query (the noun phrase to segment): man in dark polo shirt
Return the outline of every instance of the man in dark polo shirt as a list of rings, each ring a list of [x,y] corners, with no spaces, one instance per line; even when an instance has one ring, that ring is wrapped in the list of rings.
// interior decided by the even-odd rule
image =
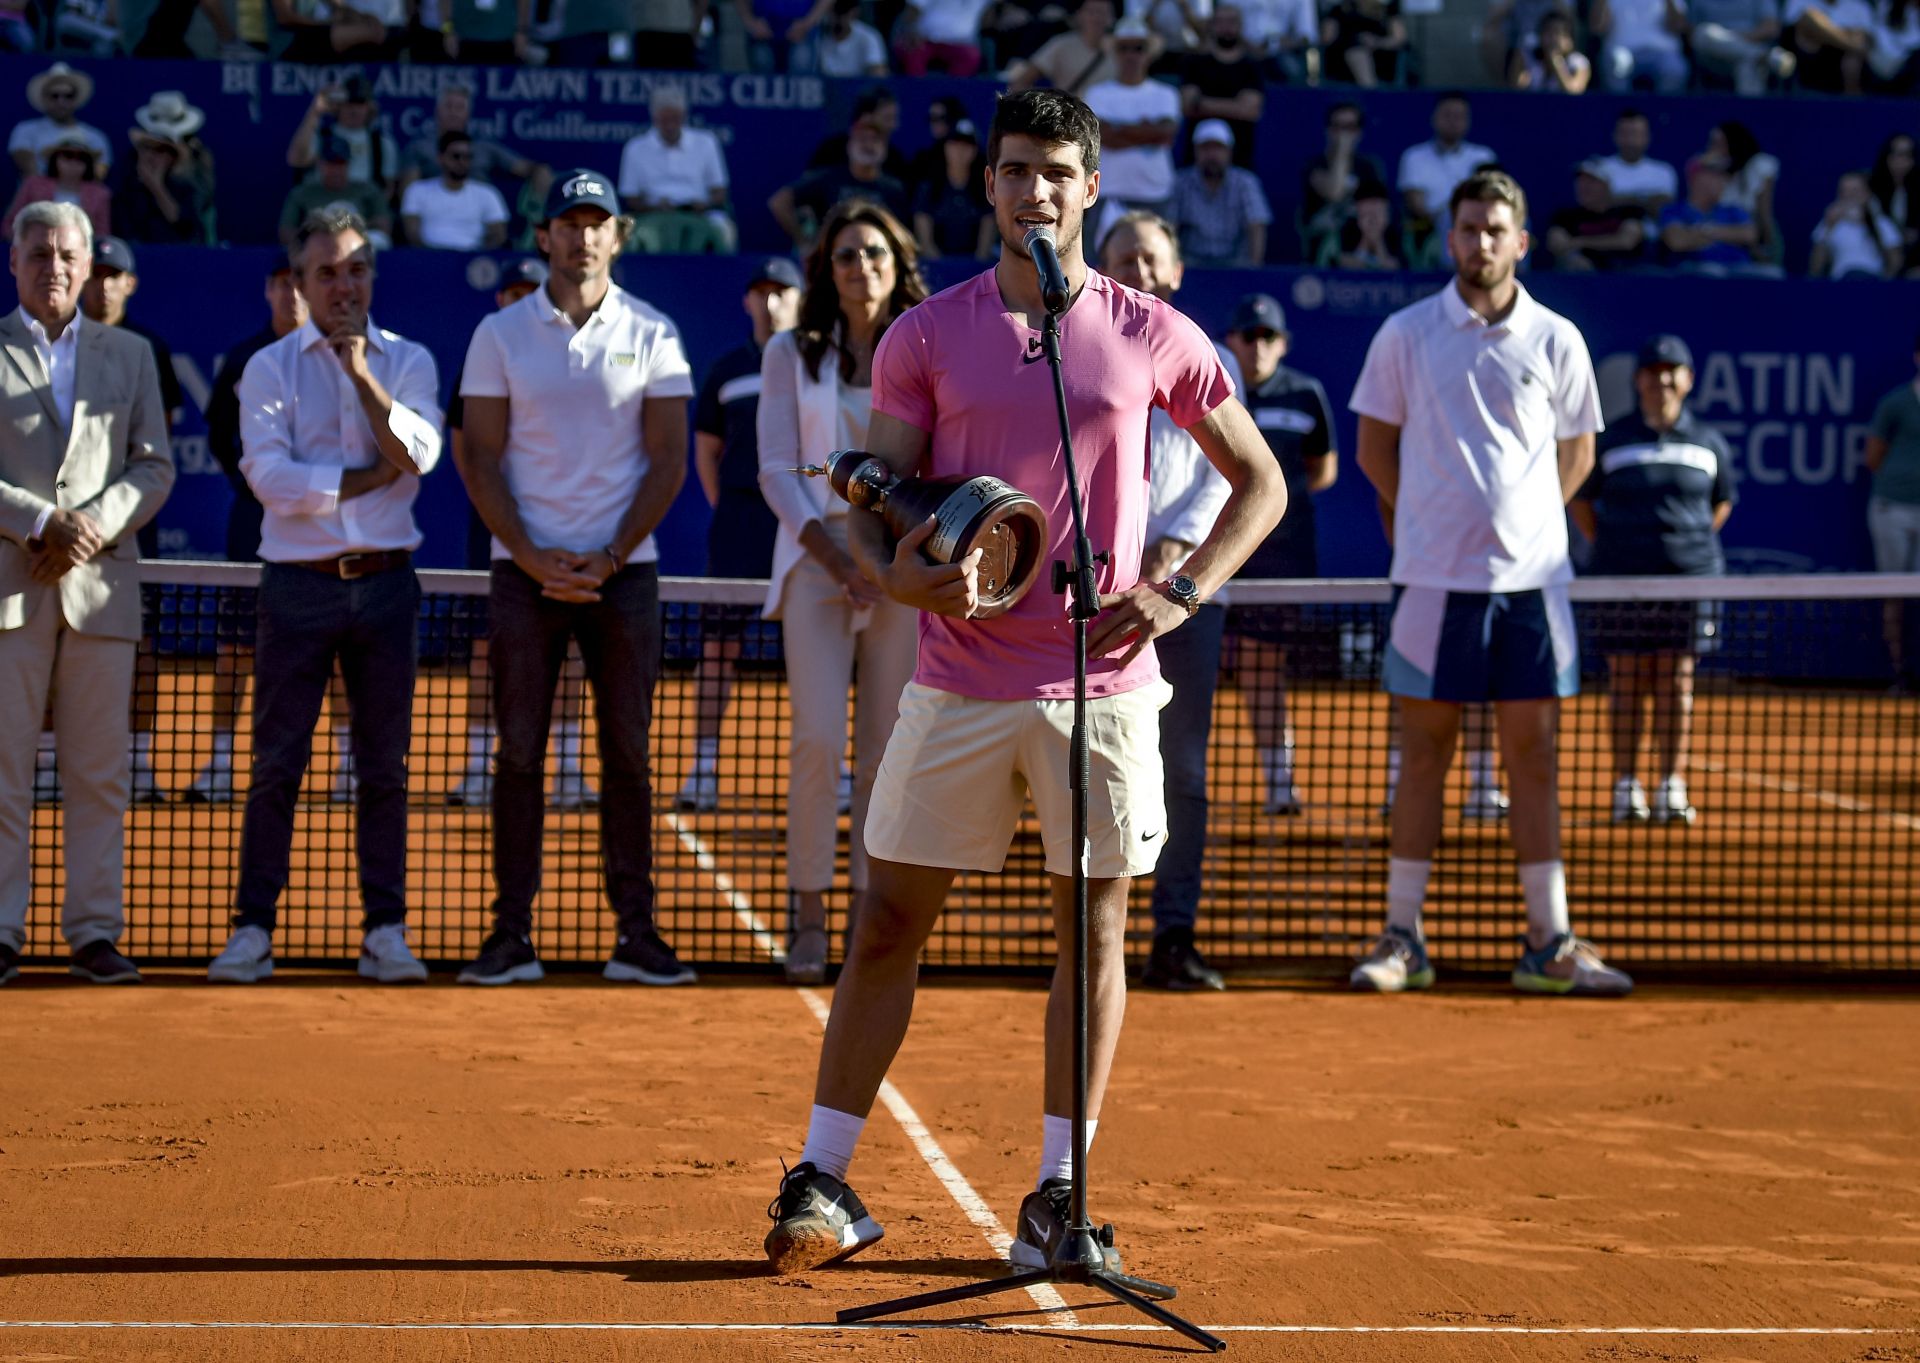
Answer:
[[[1224,339],[1244,377],[1243,400],[1281,468],[1289,492],[1285,517],[1235,575],[1241,578],[1310,578],[1318,575],[1315,512],[1310,495],[1333,486],[1338,460],[1328,399],[1319,381],[1282,363],[1291,343],[1283,310],[1272,296],[1255,292],[1238,303]],[[1294,778],[1292,730],[1287,722],[1285,682],[1286,650],[1298,612],[1286,606],[1265,606],[1236,611],[1233,627],[1237,640],[1239,683],[1251,716],[1266,790],[1265,813],[1282,816],[1298,815],[1302,809]]]
[[[1607,271],[1631,266],[1643,260],[1646,237],[1645,211],[1629,202],[1615,202],[1603,170],[1597,162],[1587,160],[1575,169],[1575,203],[1554,213],[1547,234],[1548,248],[1556,269],[1575,271]]]
[[[708,537],[707,575],[714,578],[769,578],[778,523],[760,491],[756,425],[763,349],[775,334],[792,329],[798,319],[803,281],[798,267],[789,259],[771,256],[757,265],[742,302],[752,325],[752,339],[719,359],[706,372],[693,413],[696,475],[713,511]],[[680,809],[709,813],[717,807],[720,729],[732,687],[742,631],[758,611],[750,607],[740,614],[723,607],[717,617],[703,620],[702,657],[695,674],[697,699],[694,760],[675,802]]]
[[[1694,382],[1693,358],[1684,340],[1660,334],[1641,347],[1635,377],[1636,411],[1600,435],[1594,471],[1569,505],[1573,520],[1595,545],[1590,571],[1598,575],[1719,575],[1726,569],[1718,534],[1735,502],[1728,447],[1719,432],[1694,417],[1685,404]],[[1663,601],[1611,604],[1594,625],[1595,640],[1607,655],[1616,779],[1612,811],[1614,822],[1693,822],[1696,816],[1685,781],[1695,658],[1715,646],[1718,614],[1710,601]],[[1650,699],[1661,780],[1650,801],[1637,776],[1644,708]]]

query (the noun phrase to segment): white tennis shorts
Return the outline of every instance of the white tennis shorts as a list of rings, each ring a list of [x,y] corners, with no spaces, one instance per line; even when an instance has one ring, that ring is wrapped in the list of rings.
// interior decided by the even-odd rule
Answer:
[[[1047,871],[1070,876],[1074,858],[1069,760],[1072,700],[1005,701],[971,698],[909,682],[901,696],[898,719],[882,759],[864,831],[869,856],[907,864],[987,872],[1001,871],[1029,791],[1041,825]],[[1088,700],[1090,877],[1104,879],[1138,876],[1152,871],[1167,837],[1157,713],[1173,695],[1169,684],[1158,681],[1130,692]]]

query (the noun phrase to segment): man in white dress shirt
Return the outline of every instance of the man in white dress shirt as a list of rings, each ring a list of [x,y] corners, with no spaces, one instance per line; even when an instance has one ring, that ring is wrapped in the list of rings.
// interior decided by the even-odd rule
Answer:
[[[234,933],[208,970],[211,980],[242,984],[270,976],[277,903],[288,882],[295,807],[327,686],[337,659],[348,694],[357,789],[356,837],[365,926],[359,973],[387,984],[426,978],[406,939],[407,766],[416,665],[419,586],[409,556],[422,540],[412,512],[420,481],[442,454],[435,361],[426,349],[372,323],[374,256],[364,221],[350,211],[329,208],[305,220],[291,252],[309,321],[252,357],[238,386],[244,477],[264,508],[255,671],[252,779],[243,823]]]
[[[605,978],[654,985],[682,985],[696,978],[656,931],[651,856],[650,721],[662,646],[655,531],[685,480],[691,374],[677,329],[668,318],[612,283],[611,267],[626,234],[611,179],[591,170],[574,170],[557,178],[536,233],[551,272],[543,288],[482,320],[470,344],[462,378],[463,443],[456,457],[472,503],[493,534],[490,613],[498,757],[492,796],[495,882],[494,930],[459,978],[463,984],[503,984],[538,979],[544,973],[531,941],[533,902],[539,888],[545,804],[542,793],[549,715],[569,641],[577,639],[595,700],[602,781],[601,844],[618,936]]]
[[[620,199],[633,215],[634,249],[647,252],[731,253],[736,241],[734,225],[726,210],[730,178],[720,138],[710,130],[688,126],[688,104],[684,92],[673,85],[658,85],[649,100],[652,127],[629,140],[622,152],[618,184]]]

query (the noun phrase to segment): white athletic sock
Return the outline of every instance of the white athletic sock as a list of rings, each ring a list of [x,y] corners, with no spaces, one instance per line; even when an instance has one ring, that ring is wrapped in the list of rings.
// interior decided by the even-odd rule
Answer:
[[[486,724],[470,724],[468,728],[467,749],[467,765],[469,769],[484,771],[490,760],[492,744],[490,730]]]
[[[351,755],[352,745],[351,728],[347,725],[335,725],[332,730],[333,741],[337,758],[343,766]]]
[[[1467,753],[1467,770],[1470,789],[1495,789],[1498,785],[1498,778],[1495,756],[1491,751],[1478,750]]]
[[[230,763],[234,745],[234,733],[232,729],[214,730],[212,737],[212,755],[216,762]]]
[[[1424,941],[1423,922],[1423,905],[1432,864],[1430,859],[1407,859],[1390,857],[1387,892],[1387,921],[1389,927],[1398,928],[1418,941]]]
[[[811,1109],[807,1136],[801,1159],[803,1163],[811,1163],[822,1172],[844,1181],[866,1122],[865,1118],[814,1104]]]
[[[1563,861],[1554,860],[1519,865],[1519,874],[1526,902],[1529,944],[1535,947],[1543,946],[1556,937],[1571,932]]]
[[[134,756],[136,764],[144,766],[150,764],[153,736],[152,732],[136,730],[133,735]]]
[[[1284,735],[1282,747],[1276,748],[1264,748],[1260,750],[1260,759],[1270,788],[1283,788],[1293,784],[1294,774],[1294,742],[1292,733],[1289,729]]]
[[[554,727],[554,736],[559,768],[564,771],[578,771],[581,766],[582,740],[580,723],[573,721],[559,721]]]
[[[55,749],[55,734],[50,730],[43,730],[38,734],[37,751],[41,753],[52,753]]]
[[[1386,789],[1389,803],[1396,792],[1401,770],[1401,751],[1396,747],[1390,747],[1387,754],[1387,782]]]
[[[1036,1190],[1051,1178],[1070,1179],[1074,1176],[1074,1158],[1071,1118],[1043,1113],[1043,1146],[1035,1185]],[[1086,1123],[1086,1141],[1090,1149],[1098,1124],[1098,1119],[1088,1119]]]
[[[719,746],[720,741],[718,736],[696,738],[695,745],[693,771],[701,773],[710,773],[717,770]]]

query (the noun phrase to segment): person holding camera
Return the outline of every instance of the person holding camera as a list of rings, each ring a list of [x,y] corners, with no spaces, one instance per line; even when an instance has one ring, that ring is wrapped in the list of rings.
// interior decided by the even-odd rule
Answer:
[[[307,171],[309,181],[320,177],[315,167],[323,147],[331,141],[346,149],[346,181],[374,187],[386,201],[392,202],[401,162],[395,140],[377,124],[378,108],[369,79],[357,72],[336,86],[328,86],[317,93],[290,141],[286,161],[292,169]]]

